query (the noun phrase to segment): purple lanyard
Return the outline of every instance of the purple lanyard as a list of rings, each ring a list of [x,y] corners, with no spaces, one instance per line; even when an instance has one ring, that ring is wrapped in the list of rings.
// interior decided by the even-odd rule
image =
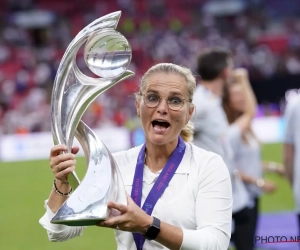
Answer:
[[[183,157],[185,150],[185,143],[179,135],[177,146],[173,152],[153,186],[148,195],[143,205],[142,209],[149,215],[151,215],[154,207],[168,185],[176,171]],[[142,191],[143,183],[143,175],[145,155],[145,144],[144,144],[138,156],[133,183],[132,187],[131,196],[135,203],[141,208]],[[142,250],[145,239],[141,234],[137,233],[133,233],[133,237],[137,248],[137,250]]]

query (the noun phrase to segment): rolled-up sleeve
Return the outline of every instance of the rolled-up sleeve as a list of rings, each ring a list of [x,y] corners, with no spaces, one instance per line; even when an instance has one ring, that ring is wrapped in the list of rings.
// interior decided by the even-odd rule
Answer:
[[[48,200],[46,200],[45,203],[44,207],[46,208],[46,213],[42,216],[44,217],[40,218],[39,223],[46,229],[48,236],[49,240],[53,242],[63,242],[78,236],[81,236],[85,227],[77,226],[79,227],[72,227],[64,225],[58,224],[52,224],[51,221],[52,217],[53,218],[54,214],[48,206],[47,204]]]
[[[180,250],[227,250],[229,245],[231,232],[232,214],[232,189],[230,177],[227,167],[220,156],[215,155],[208,162],[203,170],[204,171],[199,171],[199,180],[200,178],[196,202],[196,211],[197,230],[191,230],[183,229],[183,241]]]

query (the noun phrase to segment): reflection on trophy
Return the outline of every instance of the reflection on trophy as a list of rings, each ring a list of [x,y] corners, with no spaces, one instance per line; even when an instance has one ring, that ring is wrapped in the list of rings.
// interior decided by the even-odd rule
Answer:
[[[52,132],[55,144],[64,144],[71,150],[75,135],[82,148],[87,162],[87,170],[81,184],[75,172],[69,175],[68,179],[74,191],[68,199],[57,212],[54,216],[51,222],[55,224],[63,224],[73,226],[94,225],[100,221],[108,218],[112,213],[107,207],[108,201],[113,201],[127,205],[126,194],[122,179],[117,166],[110,152],[102,142],[96,135],[81,119],[88,106],[102,93],[117,83],[135,74],[127,70],[132,54],[130,46],[126,38],[115,30],[122,12],[118,11],[107,15],[96,20],[81,30],[68,47],[59,66],[53,87],[51,105],[52,111]],[[101,78],[94,78],[84,75],[78,68],[76,64],[76,55],[79,49],[85,43],[84,52],[84,59],[89,69]]]

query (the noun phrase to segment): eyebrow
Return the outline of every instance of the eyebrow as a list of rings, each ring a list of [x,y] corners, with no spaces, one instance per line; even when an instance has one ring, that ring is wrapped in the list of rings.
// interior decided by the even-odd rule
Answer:
[[[170,95],[179,95],[183,96],[184,95],[180,92],[171,91],[169,94]],[[158,91],[149,89],[145,92],[149,93],[150,92],[157,94],[160,93]]]

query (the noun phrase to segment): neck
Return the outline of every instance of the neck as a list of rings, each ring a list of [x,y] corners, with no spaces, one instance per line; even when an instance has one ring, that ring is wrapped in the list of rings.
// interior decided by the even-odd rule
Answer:
[[[215,95],[219,97],[221,97],[223,96],[224,84],[222,79],[218,78],[217,79],[210,81],[201,81],[201,85],[202,85],[207,89],[213,93]]]
[[[165,145],[156,145],[151,142],[148,139],[146,142],[146,154],[145,163],[151,171],[155,173],[163,169],[169,158],[175,149],[178,143],[177,139]]]

